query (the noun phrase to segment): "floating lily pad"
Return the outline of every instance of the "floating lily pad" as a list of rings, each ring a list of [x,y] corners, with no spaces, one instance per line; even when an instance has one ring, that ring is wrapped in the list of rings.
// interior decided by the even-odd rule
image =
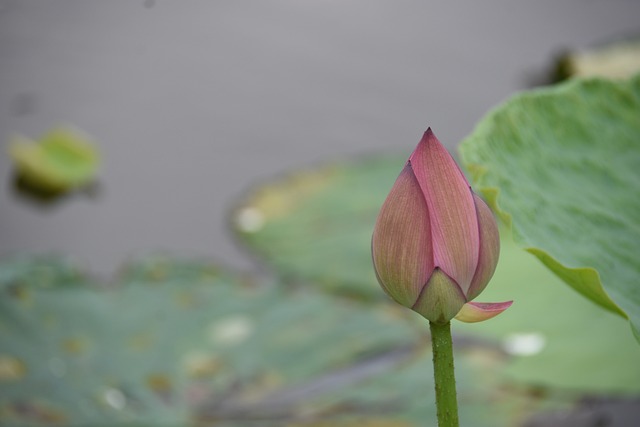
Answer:
[[[436,424],[430,349],[424,323],[416,323],[407,311],[390,305],[372,306],[303,289],[287,289],[236,276],[210,265],[156,258],[129,267],[121,282],[107,286],[90,282],[66,263],[44,259],[0,264],[0,423],[17,426],[61,425],[158,426],[214,425],[229,427],[252,426],[423,426]],[[498,347],[459,342],[456,362],[462,422],[476,426],[503,426],[520,424],[536,410],[569,406],[571,397],[541,399],[520,388],[507,386],[498,373],[506,359]]]
[[[237,231],[242,242],[284,277],[335,293],[345,294],[373,302],[389,302],[377,283],[371,262],[370,239],[378,211],[404,163],[405,159],[398,157],[364,159],[359,162],[336,164],[284,178],[255,189],[242,203],[236,213]],[[465,337],[481,336],[512,352],[503,374],[520,383],[592,393],[640,393],[640,351],[625,327],[626,320],[600,309],[565,286],[531,255],[514,245],[507,233],[502,232],[502,247],[500,260],[493,279],[478,301],[495,301],[516,300],[511,308],[496,318],[483,323],[470,325],[454,322],[453,331]]]
[[[563,55],[557,62],[555,72],[557,79],[564,79],[572,77],[595,77],[618,78],[628,78],[640,72],[640,39],[636,38],[617,40],[610,43],[601,44],[590,48],[570,51]]]
[[[486,116],[461,146],[463,157],[477,187],[512,228],[514,236],[519,245],[535,255],[551,270],[577,291],[601,306],[630,320],[636,339],[640,340],[640,294],[638,284],[640,276],[640,230],[639,226],[640,210],[640,76],[626,81],[576,80],[559,86],[521,94],[508,101]]]
[[[19,179],[27,186],[43,192],[54,193],[63,193],[86,185],[95,179],[99,163],[99,156],[94,146],[89,142],[88,138],[77,131],[65,128],[56,128],[43,135],[37,142],[21,136],[15,136],[10,140],[9,153],[15,165]]]
[[[306,280],[320,285],[327,289],[364,298],[381,300],[385,298],[378,285],[372,268],[370,248],[372,232],[379,209],[407,159],[399,156],[371,158],[355,164],[347,163],[333,164],[314,170],[291,174],[284,178],[257,188],[248,195],[235,212],[235,228],[240,239],[253,251],[275,268],[281,275],[294,280]]]

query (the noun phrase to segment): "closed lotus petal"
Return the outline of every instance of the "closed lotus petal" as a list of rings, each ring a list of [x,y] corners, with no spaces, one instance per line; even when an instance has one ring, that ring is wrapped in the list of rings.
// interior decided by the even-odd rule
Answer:
[[[506,301],[508,302],[496,303],[480,303],[470,302],[463,305],[462,308],[455,317],[457,320],[469,323],[473,323],[487,320],[496,316],[504,311],[512,305],[513,301]]]
[[[428,283],[424,288],[412,310],[416,311],[432,322],[443,324],[450,321],[461,309],[465,303],[466,299],[460,288],[455,281],[439,268],[436,268]]]
[[[429,217],[426,204],[410,163],[407,163],[390,192],[382,207],[375,226],[372,241],[372,254],[376,274],[383,289],[397,302],[408,307],[414,304],[433,270],[433,260]]]
[[[457,283],[466,295],[476,271],[480,243],[475,203],[468,182],[447,150],[441,144],[429,128],[410,158],[415,175],[426,200],[431,226],[431,233],[433,241],[434,265],[440,268]]]
[[[490,209],[482,199],[474,193],[473,196],[476,206],[479,229],[480,244],[478,261],[475,273],[467,294],[467,299],[472,300],[478,296],[485,288],[495,271],[498,261],[500,244],[498,228],[496,222]]]

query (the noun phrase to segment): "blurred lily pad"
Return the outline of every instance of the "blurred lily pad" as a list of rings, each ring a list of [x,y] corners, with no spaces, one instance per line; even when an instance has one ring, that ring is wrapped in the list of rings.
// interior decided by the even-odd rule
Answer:
[[[284,277],[335,293],[350,295],[371,302],[388,302],[376,281],[370,259],[370,239],[377,213],[405,160],[400,157],[379,157],[331,165],[289,176],[257,188],[247,196],[236,211],[236,228],[241,241]],[[466,325],[456,322],[453,329],[463,338],[481,336],[492,341],[510,355],[503,373],[516,382],[549,388],[574,390],[586,393],[640,393],[640,350],[626,329],[624,319],[603,310],[571,291],[532,256],[515,245],[503,231],[501,256],[495,276],[478,301],[494,301],[515,300],[514,305],[495,319],[480,324]]]
[[[18,179],[24,186],[43,193],[63,193],[86,185],[95,179],[99,163],[99,156],[94,145],[79,131],[68,128],[56,128],[43,135],[37,142],[22,136],[15,136],[10,139],[9,154],[15,165]]]
[[[372,306],[303,289],[288,289],[236,276],[211,265],[155,258],[130,266],[118,284],[106,286],[92,282],[67,263],[46,258],[0,264],[0,424],[23,426],[51,425],[155,425],[280,426],[332,425],[413,426],[436,425],[430,355],[424,324],[416,324],[405,310],[388,305]],[[519,424],[537,410],[570,406],[573,396],[534,396],[526,388],[508,387],[498,373],[506,358],[498,347],[459,342],[457,364],[462,421],[475,426],[503,426]]]
[[[640,72],[640,38],[636,37],[618,40],[584,49],[570,51],[566,53],[557,61],[555,73],[557,79],[565,79],[571,77],[595,77],[618,78],[629,78]]]
[[[305,280],[321,285],[326,289],[367,299],[385,299],[378,285],[372,268],[370,249],[371,235],[379,208],[407,159],[399,156],[370,158],[354,164],[348,162],[332,164],[317,169],[293,173],[283,178],[256,188],[242,201],[234,214],[234,225],[238,236],[252,251],[275,268],[280,275],[292,280]]]
[[[636,339],[640,342],[640,295],[638,291],[640,240],[640,198],[637,193],[640,186],[640,74],[633,79],[617,82],[598,79],[590,80],[576,80],[554,87],[521,94],[508,101],[487,115],[461,146],[464,161],[478,187],[505,221],[511,225],[516,242],[540,259],[544,264],[574,289],[601,306],[630,320]]]

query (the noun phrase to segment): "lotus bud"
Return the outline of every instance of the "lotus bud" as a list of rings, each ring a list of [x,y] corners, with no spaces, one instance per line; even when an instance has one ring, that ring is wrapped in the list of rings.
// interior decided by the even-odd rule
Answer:
[[[372,238],[372,252],[374,268],[381,287],[395,301],[415,311],[432,322],[443,324],[455,317],[464,322],[478,322],[496,316],[511,305],[511,301],[502,303],[471,303],[484,289],[495,271],[499,253],[499,237],[497,224],[490,209],[480,197],[473,193],[467,180],[447,150],[428,128],[394,184],[379,213]]]

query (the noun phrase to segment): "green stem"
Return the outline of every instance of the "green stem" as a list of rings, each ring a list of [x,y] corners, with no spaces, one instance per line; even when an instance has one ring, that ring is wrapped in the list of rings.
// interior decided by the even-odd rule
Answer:
[[[434,374],[436,397],[437,415],[439,427],[459,427],[455,379],[452,340],[449,321],[445,324],[437,324],[430,321],[434,369]]]

